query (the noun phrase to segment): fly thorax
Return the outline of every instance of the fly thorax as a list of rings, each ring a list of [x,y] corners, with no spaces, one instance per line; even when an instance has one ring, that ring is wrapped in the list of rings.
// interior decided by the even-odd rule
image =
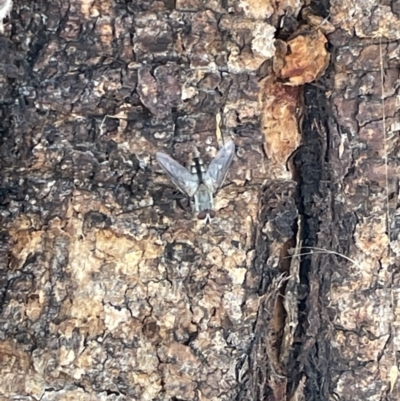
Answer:
[[[211,210],[214,208],[213,195],[211,191],[207,187],[203,182],[199,186],[197,191],[194,196],[195,209],[196,213],[204,210]]]

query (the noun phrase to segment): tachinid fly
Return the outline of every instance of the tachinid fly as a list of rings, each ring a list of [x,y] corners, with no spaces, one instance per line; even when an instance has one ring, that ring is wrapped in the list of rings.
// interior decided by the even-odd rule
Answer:
[[[162,168],[179,190],[192,199],[193,207],[198,219],[205,220],[206,223],[211,221],[215,216],[213,196],[222,184],[234,157],[235,145],[233,141],[229,141],[219,150],[216,156],[211,162],[207,170],[205,170],[204,163],[200,157],[194,157],[189,171],[169,156],[161,152],[157,152],[156,157],[158,162]]]

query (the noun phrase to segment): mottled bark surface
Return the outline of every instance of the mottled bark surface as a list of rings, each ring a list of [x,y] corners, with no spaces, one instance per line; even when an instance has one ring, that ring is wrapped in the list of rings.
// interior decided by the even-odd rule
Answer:
[[[398,399],[398,385],[394,376],[400,342],[397,332],[398,279],[396,257],[399,252],[398,208],[398,115],[400,8],[394,3],[332,1],[330,7],[325,2],[229,0],[225,1],[111,1],[107,0],[31,2],[17,0],[0,36],[1,229],[0,246],[0,400],[362,400]],[[161,149],[185,165],[197,148],[207,164],[221,146],[217,116],[221,116],[223,137],[235,140],[237,154],[223,187],[216,196],[217,219],[205,226],[183,207],[182,197],[157,165],[154,154]]]
[[[334,392],[340,399],[399,400],[399,385],[396,379],[400,346],[398,307],[399,272],[398,265],[399,245],[398,200],[400,167],[399,163],[398,118],[400,35],[398,2],[365,2],[331,1],[331,22],[338,28],[330,37],[333,53],[333,65],[329,75],[332,91],[328,107],[333,114],[318,123],[321,129],[313,131],[314,138],[322,134],[326,144],[321,150],[325,167],[320,184],[321,196],[310,201],[306,214],[315,216],[310,221],[310,227],[319,224],[319,231],[309,243],[335,250],[352,258],[352,263],[334,255],[324,255],[310,260],[309,271],[310,288],[319,291],[321,298],[314,303],[314,315],[319,316],[315,325],[321,331],[309,341],[315,343],[312,354],[313,364],[321,369],[319,374],[329,378],[321,389],[325,397]],[[327,111],[310,102],[311,107],[320,114]],[[320,97],[318,89],[314,98]],[[320,379],[315,375],[315,384]]]

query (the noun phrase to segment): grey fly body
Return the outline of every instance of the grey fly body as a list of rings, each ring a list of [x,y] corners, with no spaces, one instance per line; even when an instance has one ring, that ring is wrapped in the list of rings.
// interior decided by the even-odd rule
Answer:
[[[161,152],[157,152],[156,157],[159,164],[175,185],[179,190],[192,199],[192,205],[198,219],[205,220],[206,223],[211,221],[215,216],[214,203],[213,196],[221,186],[226,176],[233,159],[235,151],[235,145],[233,141],[229,141],[219,150],[216,156],[211,162],[207,170],[205,169],[203,161],[200,157],[194,157],[190,167],[190,171],[181,165],[169,156]]]
[[[0,33],[2,34],[4,33],[4,29],[3,20],[4,19],[8,16],[10,16],[13,4],[12,0],[0,0]]]

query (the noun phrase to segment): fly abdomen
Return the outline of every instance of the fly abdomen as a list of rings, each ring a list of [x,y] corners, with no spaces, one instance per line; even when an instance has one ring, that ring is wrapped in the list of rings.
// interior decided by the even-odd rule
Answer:
[[[203,160],[199,157],[196,157],[192,159],[191,172],[192,174],[196,174],[198,178],[200,183],[203,181],[203,176],[206,171],[205,169]]]

